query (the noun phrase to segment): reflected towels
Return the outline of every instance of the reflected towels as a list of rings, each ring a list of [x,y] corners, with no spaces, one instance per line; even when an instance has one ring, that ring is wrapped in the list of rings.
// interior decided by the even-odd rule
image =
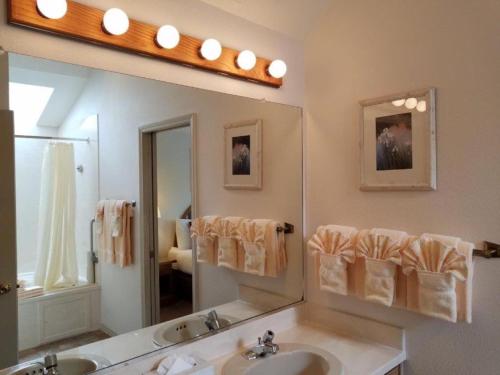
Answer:
[[[285,246],[285,239],[283,231],[278,232],[278,228],[282,225],[277,221],[265,219],[257,219],[255,220],[246,220],[241,223],[240,227],[241,239],[244,252],[244,259],[243,268],[244,272],[260,276],[277,277],[286,268],[287,262]]]
[[[216,225],[216,232],[218,239],[217,260],[217,264],[220,266],[236,270],[238,269],[238,247],[241,240],[241,233],[240,226],[245,219],[242,217],[225,217],[220,219]]]
[[[221,218],[217,216],[203,216],[205,217],[200,217],[193,220],[191,228],[191,234],[192,238],[196,239],[196,248],[197,262],[204,263],[216,264],[215,247],[217,236],[216,227]]]
[[[96,232],[99,242],[99,249],[105,263],[117,264],[121,267],[125,267],[133,264],[132,226],[133,212],[133,207],[124,200],[102,200],[97,203],[95,218]]]

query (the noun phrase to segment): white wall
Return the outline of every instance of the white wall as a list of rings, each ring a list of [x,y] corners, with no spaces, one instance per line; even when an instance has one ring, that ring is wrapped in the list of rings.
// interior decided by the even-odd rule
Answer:
[[[35,272],[37,251],[37,242],[39,219],[39,206],[41,183],[41,173],[43,156],[47,141],[30,139],[16,139],[15,144],[16,176],[16,211],[17,241],[17,273],[31,273]]]
[[[90,237],[90,221],[95,215],[95,210],[96,204],[99,199],[98,151],[98,116],[95,114],[83,114],[80,110],[76,104],[67,115],[62,125],[58,130],[58,136],[64,137],[89,139],[89,142],[74,142],[75,169],[79,166],[83,166],[83,172],[75,171],[76,192],[75,222],[75,235],[78,269],[80,279],[88,280],[91,275],[91,266],[88,254],[91,248]]]
[[[197,177],[199,214],[239,215],[254,218],[272,218],[296,224],[296,234],[288,236],[289,268],[283,276],[277,279],[251,277],[211,266],[199,267],[199,296],[201,306],[211,306],[237,299],[239,282],[289,296],[300,298],[302,291],[302,256],[301,252],[302,214],[302,203],[301,112],[298,108],[257,101],[235,96],[231,96],[118,74],[96,71],[91,74],[88,84],[75,106],[75,112],[82,116],[92,113],[99,113],[100,197],[137,201],[136,216],[134,228],[135,248],[135,265],[122,269],[113,265],[99,263],[102,289],[102,324],[114,332],[121,333],[142,327],[142,278],[140,262],[141,256],[139,216],[140,209],[139,152],[138,128],[192,113],[197,114]],[[253,118],[263,118],[264,189],[260,191],[228,191],[223,188],[223,125],[230,122],[237,122]]]
[[[122,7],[131,18],[157,25],[168,23],[175,25],[181,32],[200,38],[214,37],[219,39],[224,46],[240,49],[251,49],[258,55],[272,59],[281,58],[287,62],[288,71],[283,88],[278,90],[197,70],[163,62],[153,59],[95,46],[16,27],[7,25],[6,7],[4,3],[0,6],[0,39],[2,47],[9,52],[15,52],[98,68],[223,92],[256,98],[265,98],[271,101],[299,105],[303,104],[304,75],[303,64],[303,48],[300,43],[263,27],[224,12],[198,0],[140,0],[80,0],[80,2],[104,9],[111,7]]]
[[[459,236],[478,245],[484,240],[500,242],[500,154],[497,149],[500,136],[498,101],[500,89],[498,64],[500,53],[498,42],[500,5],[498,1],[484,0],[358,1],[338,0],[321,20],[306,42],[307,182],[307,231],[309,236],[319,224],[335,223],[367,228],[375,226],[406,230],[411,233],[433,232]],[[359,192],[359,100],[428,86],[437,87],[438,190],[434,192]],[[500,282],[499,261],[478,259],[475,270],[472,324],[452,324],[419,316],[413,313],[378,306],[350,298],[317,293],[309,277],[309,299],[337,309],[406,327],[409,360],[404,374],[499,374],[497,349],[500,331],[498,287]]]
[[[156,164],[157,170],[156,174],[157,184],[158,228],[158,249],[160,258],[166,258],[171,247],[174,246],[176,235],[176,222],[191,204],[191,136],[190,127],[181,127],[183,128],[170,129],[157,133],[156,138]]]

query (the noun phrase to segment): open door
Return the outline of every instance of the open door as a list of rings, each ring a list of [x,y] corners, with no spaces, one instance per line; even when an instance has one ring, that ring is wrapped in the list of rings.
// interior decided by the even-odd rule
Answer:
[[[17,364],[18,343],[17,332],[17,296],[16,285],[17,281],[16,252],[15,190],[14,141],[14,133],[13,114],[9,109],[9,88],[8,65],[8,54],[0,48],[0,229],[0,340],[0,369]]]

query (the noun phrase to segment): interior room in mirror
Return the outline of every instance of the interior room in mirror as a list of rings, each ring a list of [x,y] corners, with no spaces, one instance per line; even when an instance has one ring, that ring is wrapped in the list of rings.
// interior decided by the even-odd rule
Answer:
[[[219,329],[300,301],[303,296],[302,221],[302,148],[302,118],[298,108],[212,92],[11,53],[9,61],[10,85],[10,105],[15,117],[18,305],[20,362],[40,358],[48,351],[69,355],[76,353],[97,357],[104,367],[171,345],[215,332]],[[225,126],[258,121],[259,133],[241,134],[232,140],[230,152],[238,149],[239,162],[230,159],[230,169],[224,162],[227,148]],[[225,189],[226,173],[237,180],[258,173],[260,190]],[[124,337],[129,344],[118,353],[112,349]],[[283,230],[285,223],[292,223],[296,230],[291,234]]]

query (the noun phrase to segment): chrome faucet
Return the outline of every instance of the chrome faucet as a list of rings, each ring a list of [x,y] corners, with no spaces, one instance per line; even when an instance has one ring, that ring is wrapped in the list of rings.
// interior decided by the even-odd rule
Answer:
[[[44,361],[43,365],[44,369],[44,374],[51,375],[60,375],[60,374],[57,367],[58,363],[56,354],[49,354],[44,357]]]
[[[210,331],[214,331],[220,329],[221,327],[219,319],[216,311],[215,310],[211,310],[208,314],[206,318],[205,323],[208,328]]]
[[[259,358],[265,357],[270,354],[277,354],[279,350],[279,345],[272,343],[275,336],[273,331],[269,330],[265,332],[264,337],[258,337],[258,344],[248,351],[243,354],[244,358],[248,360],[253,360]]]

